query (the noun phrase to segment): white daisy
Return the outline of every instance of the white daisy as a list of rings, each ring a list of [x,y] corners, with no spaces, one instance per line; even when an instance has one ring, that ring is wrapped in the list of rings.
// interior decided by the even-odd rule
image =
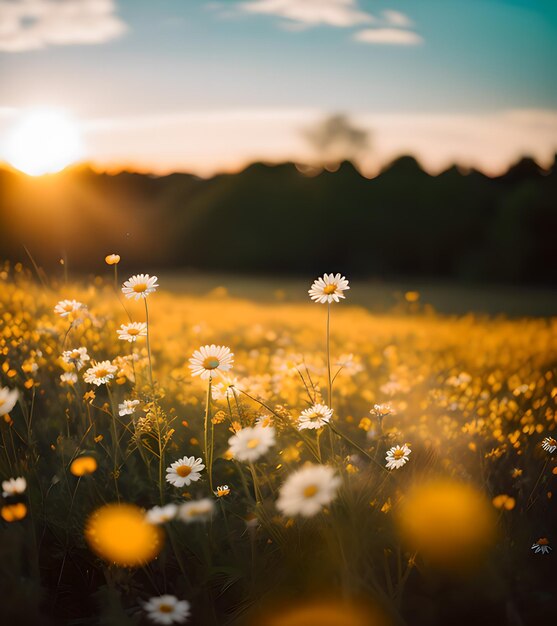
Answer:
[[[339,302],[339,298],[345,299],[343,291],[350,289],[348,280],[338,272],[336,275],[331,274],[327,274],[315,280],[308,292],[312,300],[318,303],[323,303]]]
[[[86,347],[82,347],[69,350],[62,352],[62,358],[67,364],[74,365],[77,370],[79,370],[84,366],[85,362],[91,360]]]
[[[243,428],[230,438],[228,442],[230,447],[230,451],[233,457],[240,461],[247,462],[254,462],[266,453],[275,443],[275,429],[271,426],[266,426],[258,425],[256,426]]]
[[[213,513],[215,508],[214,500],[207,498],[198,500],[187,502],[180,506],[177,517],[182,521],[188,523],[199,521],[201,522],[209,520]]]
[[[8,480],[2,482],[2,493],[3,497],[7,497],[21,494],[25,492],[27,487],[26,479],[23,477],[16,478],[11,478]]]
[[[531,548],[535,553],[548,554],[553,549],[549,544],[549,540],[545,537],[539,539],[533,544]]]
[[[277,507],[284,515],[291,516],[300,515],[304,517],[312,517],[318,513],[335,499],[341,480],[333,468],[323,465],[313,465],[309,464],[290,475],[280,489],[280,493],[277,502]]]
[[[233,354],[228,347],[222,346],[218,346],[213,344],[204,346],[194,352],[189,361],[193,377],[199,375],[202,379],[206,380],[216,374],[221,374],[231,369],[233,364]]]
[[[73,313],[85,308],[85,305],[79,301],[66,299],[58,302],[54,308],[54,312],[62,317],[66,317]]]
[[[11,390],[7,387],[0,387],[0,416],[10,413],[14,407],[18,400],[19,394],[18,389]]]
[[[327,424],[333,416],[333,410],[327,406],[322,404],[314,404],[313,406],[301,412],[298,422],[298,430],[311,429],[318,429]]]
[[[158,525],[163,524],[172,520],[175,518],[178,510],[178,507],[174,504],[168,504],[163,506],[156,506],[152,508],[146,512],[146,521],[151,524]]]
[[[128,324],[122,324],[117,331],[119,340],[124,340],[130,342],[134,342],[140,337],[147,336],[147,324],[143,322],[132,322]]]
[[[552,454],[556,449],[557,451],[557,441],[555,438],[551,437],[546,437],[542,442],[542,448],[546,451]]]
[[[143,603],[143,607],[151,621],[158,624],[166,625],[176,623],[182,623],[186,621],[190,614],[190,602],[183,600],[178,600],[174,595],[164,595],[157,597],[153,597],[147,602]]]
[[[149,294],[154,292],[159,285],[157,283],[157,276],[151,276],[148,274],[139,274],[131,277],[123,283],[122,290],[123,294],[128,298],[133,298],[137,300],[142,298],[146,298]]]
[[[201,471],[205,468],[201,458],[192,457],[184,457],[176,461],[166,468],[166,480],[171,484],[180,488],[185,486],[189,486],[192,482],[198,481],[201,475]]]
[[[60,381],[65,384],[72,385],[78,382],[78,375],[74,372],[64,372],[64,373],[60,375]]]
[[[124,400],[124,402],[119,404],[119,416],[132,415],[135,411],[136,407],[140,404],[140,400]]]
[[[392,447],[388,450],[385,458],[387,462],[386,465],[387,469],[399,469],[408,462],[411,449],[405,444],[402,446],[397,445]]]
[[[114,378],[114,375],[117,371],[119,369],[108,360],[100,362],[94,362],[90,368],[85,371],[84,376],[85,382],[99,386],[107,383]]]

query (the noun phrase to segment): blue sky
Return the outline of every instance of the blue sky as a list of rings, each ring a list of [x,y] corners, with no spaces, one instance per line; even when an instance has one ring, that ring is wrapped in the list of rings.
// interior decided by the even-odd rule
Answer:
[[[76,23],[63,23],[66,18],[54,15],[54,35],[43,17],[55,4],[54,0],[26,0],[44,10],[16,23],[9,39],[0,32],[0,70],[2,78],[0,105],[5,117],[29,106],[64,107],[82,122],[90,137],[101,120],[114,120],[155,119],[169,115],[208,114],[223,115],[228,111],[272,111],[291,119],[296,110],[302,117],[339,111],[364,118],[373,126],[373,117],[397,115],[425,120],[435,116],[454,116],[456,125],[463,115],[469,119],[499,115],[511,111],[543,111],[545,125],[557,108],[557,84],[554,68],[557,57],[557,2],[530,0],[223,0],[217,3],[203,0],[71,0],[75,5],[98,5],[101,16],[77,12]],[[148,145],[130,144],[130,162],[138,161],[137,151],[148,150]],[[550,144],[543,147],[546,154],[555,149],[555,124],[551,121]],[[37,32],[22,36],[18,30],[31,23]],[[90,153],[94,158],[103,154],[98,139]],[[191,166],[195,151],[190,150],[182,165]],[[177,146],[171,146],[177,167],[181,167]],[[0,0],[0,18],[7,2]],[[270,141],[270,158],[276,142]],[[67,26],[69,36],[59,34]]]

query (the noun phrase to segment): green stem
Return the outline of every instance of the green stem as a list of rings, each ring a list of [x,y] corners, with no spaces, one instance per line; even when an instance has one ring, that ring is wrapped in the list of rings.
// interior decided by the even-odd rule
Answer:
[[[331,375],[330,352],[330,304],[328,301],[327,306],[327,312],[326,335],[326,347],[327,365],[328,387],[328,400],[327,405],[332,409],[332,380]]]
[[[154,399],[154,393],[153,376],[152,363],[150,341],[150,331],[149,316],[148,309],[147,298],[144,298],[145,308],[145,312],[147,331],[146,340],[148,353],[149,371],[149,375],[151,388],[153,395],[153,401]]]
[[[209,446],[209,424],[211,417],[210,413],[211,405],[211,395],[212,377],[209,377],[207,390],[204,426],[204,439],[205,457],[209,479],[210,489],[213,493],[212,467],[213,445],[212,439]]]

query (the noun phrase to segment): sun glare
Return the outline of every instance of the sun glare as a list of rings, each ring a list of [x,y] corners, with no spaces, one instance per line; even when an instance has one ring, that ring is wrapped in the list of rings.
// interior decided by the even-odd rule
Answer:
[[[70,115],[63,111],[48,109],[37,109],[24,112],[14,126],[7,142],[6,151],[7,160],[15,168],[27,174],[34,176],[58,172],[74,162],[82,156],[82,147],[80,133],[77,123]]]

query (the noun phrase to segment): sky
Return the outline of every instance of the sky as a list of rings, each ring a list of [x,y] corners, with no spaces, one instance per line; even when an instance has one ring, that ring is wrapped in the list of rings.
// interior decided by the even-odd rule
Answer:
[[[369,132],[369,143],[358,157],[361,169],[371,173],[401,153],[413,153],[432,171],[439,171],[454,162],[496,173],[525,153],[546,165],[552,162],[557,148],[557,1],[537,0],[0,0],[0,161],[9,161],[8,146],[11,131],[31,108],[49,107],[65,111],[78,127],[81,138],[79,157],[102,169],[128,168],[151,172],[188,171],[204,175],[237,169],[252,161],[312,161],[320,157],[303,132],[333,114],[345,114],[353,125]]]

